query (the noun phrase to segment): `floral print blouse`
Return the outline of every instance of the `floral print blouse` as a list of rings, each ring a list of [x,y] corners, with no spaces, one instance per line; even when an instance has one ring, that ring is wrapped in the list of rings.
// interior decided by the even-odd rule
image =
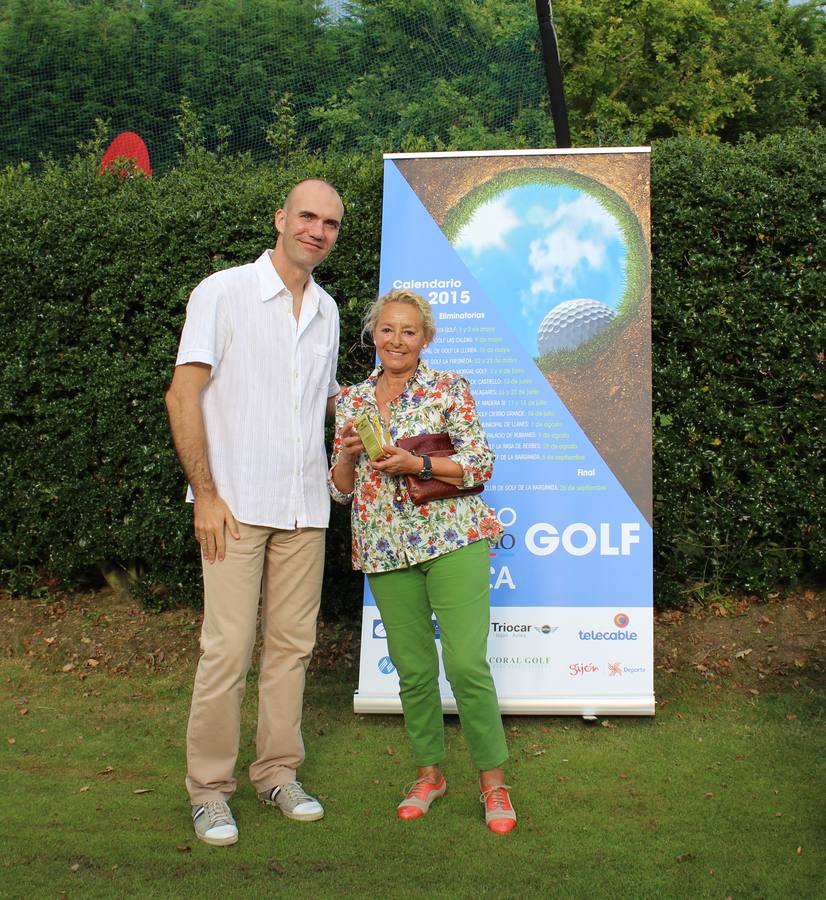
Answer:
[[[336,401],[336,432],[328,482],[332,498],[342,504],[352,501],[352,567],[367,573],[378,573],[412,566],[483,539],[496,540],[502,532],[493,512],[478,494],[434,501],[416,507],[410,499],[403,477],[387,475],[372,468],[365,452],[356,463],[354,492],[350,494],[340,492],[331,479],[341,449],[340,433],[344,423],[365,411],[378,415],[374,389],[382,370],[380,365],[364,382],[342,389]],[[390,431],[393,440],[427,433],[448,432],[456,451],[449,459],[462,466],[465,487],[469,487],[490,480],[495,456],[488,444],[466,379],[453,373],[434,371],[422,361],[402,393],[390,405],[391,416]]]

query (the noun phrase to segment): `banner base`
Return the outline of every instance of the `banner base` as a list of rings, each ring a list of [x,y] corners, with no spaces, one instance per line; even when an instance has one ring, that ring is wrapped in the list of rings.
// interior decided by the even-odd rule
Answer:
[[[653,695],[630,697],[626,695],[614,697],[538,698],[499,698],[500,712],[505,715],[565,715],[588,716],[626,715],[631,716],[653,716],[655,712],[655,699]],[[375,714],[401,714],[402,710],[399,697],[363,696],[356,690],[353,705],[354,713]],[[442,699],[443,713],[456,714],[457,710],[454,699]]]

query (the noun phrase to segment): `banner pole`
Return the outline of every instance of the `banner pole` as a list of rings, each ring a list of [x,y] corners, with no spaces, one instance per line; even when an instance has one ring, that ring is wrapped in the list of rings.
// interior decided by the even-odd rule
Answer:
[[[571,144],[558,46],[554,27],[550,0],[536,0],[536,9],[542,46],[545,70],[548,86],[557,148],[570,148]]]

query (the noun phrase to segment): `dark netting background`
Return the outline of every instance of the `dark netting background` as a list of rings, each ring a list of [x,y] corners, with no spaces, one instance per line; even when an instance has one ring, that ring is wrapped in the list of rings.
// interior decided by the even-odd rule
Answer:
[[[534,2],[528,0],[199,0],[3,0],[0,9],[0,163],[37,162],[44,155],[59,159],[69,156],[94,133],[97,119],[106,123],[109,137],[125,130],[137,131],[148,145],[155,172],[175,161],[182,119],[200,124],[200,138],[209,149],[230,153],[249,152],[256,158],[283,158],[300,150],[377,151],[514,147],[514,138],[539,146],[553,144]]]

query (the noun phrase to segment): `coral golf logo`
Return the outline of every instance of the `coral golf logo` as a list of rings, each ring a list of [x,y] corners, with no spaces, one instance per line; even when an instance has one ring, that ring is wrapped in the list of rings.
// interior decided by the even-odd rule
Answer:
[[[622,666],[620,662],[614,662],[608,664],[608,673],[609,677],[622,676]]]
[[[612,630],[604,631],[592,629],[578,630],[578,636],[581,641],[634,641],[638,640],[638,632],[627,630],[630,623],[630,618],[627,613],[621,612],[613,616],[613,624],[616,626],[616,630]]]

